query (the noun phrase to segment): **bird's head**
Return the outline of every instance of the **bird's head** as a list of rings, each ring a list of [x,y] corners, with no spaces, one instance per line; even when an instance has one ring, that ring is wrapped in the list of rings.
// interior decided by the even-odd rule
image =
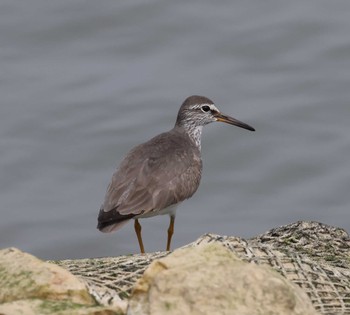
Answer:
[[[212,122],[222,122],[237,126],[251,131],[255,131],[254,128],[232,117],[222,114],[212,101],[206,97],[194,95],[187,98],[182,105],[178,113],[176,124],[177,126],[188,127],[192,126],[197,127],[206,125]]]

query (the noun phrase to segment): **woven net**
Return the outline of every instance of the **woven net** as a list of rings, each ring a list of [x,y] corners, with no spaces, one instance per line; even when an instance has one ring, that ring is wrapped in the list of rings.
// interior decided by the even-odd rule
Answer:
[[[268,232],[255,238],[247,240],[236,237],[222,236],[211,234],[207,234],[187,246],[197,246],[201,243],[218,242],[232,251],[246,262],[270,266],[292,282],[298,285],[307,293],[316,309],[323,314],[350,314],[350,238],[344,230],[313,222],[298,222]],[[112,306],[118,299],[127,299],[136,280],[140,278],[144,271],[153,260],[166,256],[167,252],[157,252],[149,254],[141,255],[123,256],[112,258],[100,258],[73,260],[64,260],[54,262],[68,270],[85,281],[91,293],[99,303]]]

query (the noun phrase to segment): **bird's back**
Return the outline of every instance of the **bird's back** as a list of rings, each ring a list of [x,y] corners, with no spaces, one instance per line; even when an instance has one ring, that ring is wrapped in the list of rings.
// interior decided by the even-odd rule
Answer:
[[[107,190],[104,202],[101,208],[98,219],[98,228],[104,232],[109,232],[115,230],[119,227],[127,220],[139,215],[144,214],[163,209],[191,197],[196,191],[200,183],[202,166],[199,149],[185,132],[177,127],[167,132],[163,133],[142,144],[137,146],[131,150],[123,160],[119,167],[113,175]]]

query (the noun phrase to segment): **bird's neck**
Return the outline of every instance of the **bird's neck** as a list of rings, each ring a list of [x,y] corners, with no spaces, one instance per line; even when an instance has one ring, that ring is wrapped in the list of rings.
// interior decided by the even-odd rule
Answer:
[[[185,125],[177,126],[177,127],[182,129],[190,138],[195,144],[198,148],[200,151],[201,149],[201,138],[203,126],[198,126],[191,124],[187,124]]]

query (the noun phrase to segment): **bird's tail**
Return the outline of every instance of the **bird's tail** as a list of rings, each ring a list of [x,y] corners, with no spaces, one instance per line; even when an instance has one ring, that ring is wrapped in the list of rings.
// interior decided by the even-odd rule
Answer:
[[[116,210],[116,208],[106,211],[105,212],[103,208],[101,208],[98,217],[98,223],[97,227],[101,232],[106,233],[112,232],[117,230],[127,223],[127,222],[135,216],[134,214],[122,215]]]

